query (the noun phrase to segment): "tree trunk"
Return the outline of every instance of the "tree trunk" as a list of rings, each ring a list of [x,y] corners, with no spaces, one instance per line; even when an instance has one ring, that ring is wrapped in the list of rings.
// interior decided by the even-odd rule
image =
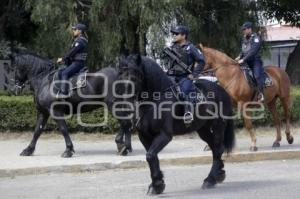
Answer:
[[[295,85],[300,85],[300,42],[299,40],[295,48],[291,54],[289,55],[286,68],[286,72],[287,72],[290,78],[292,84]]]

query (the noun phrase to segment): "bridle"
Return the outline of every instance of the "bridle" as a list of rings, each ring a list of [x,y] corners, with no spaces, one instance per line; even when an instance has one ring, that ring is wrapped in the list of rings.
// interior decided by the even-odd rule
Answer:
[[[214,68],[207,69],[201,72],[201,74],[204,74],[210,72],[214,72],[214,73],[221,69],[229,67],[234,67],[232,66],[218,66]],[[228,90],[233,83],[237,79],[238,75],[238,73],[236,73],[232,79],[231,79],[229,83],[228,82],[226,86],[224,86],[224,88],[227,92]]]
[[[140,67],[136,67],[128,66],[129,65],[125,66],[119,67],[119,74],[126,70],[131,70],[135,71],[140,74],[141,79],[135,78],[139,80],[138,84],[143,84],[145,79],[145,74],[144,65],[143,65]],[[141,120],[145,114],[144,112],[143,114],[141,114],[139,118],[133,117],[131,120],[132,126],[133,124],[132,128],[136,128],[139,124]],[[163,90],[162,92],[165,92],[169,90],[172,90],[173,94],[174,93],[173,89],[179,84],[172,84],[172,85]],[[137,101],[142,102],[145,100],[140,100],[138,99],[140,94],[138,93],[135,98],[134,100],[134,104]],[[150,110],[154,108],[152,105],[148,110]]]
[[[224,66],[218,66],[215,68],[210,68],[205,70],[200,73],[201,74],[203,74],[211,72],[215,72],[221,68],[226,67]]]
[[[13,82],[14,82],[14,87],[13,85],[12,93],[13,91],[15,95],[17,95],[22,92],[22,91],[26,84],[29,84],[32,80],[37,78],[45,74],[46,73],[50,73],[48,72],[52,70],[56,67],[51,67],[50,70],[46,70],[30,78],[26,78],[26,80],[21,82],[22,81],[17,80],[17,69],[16,62],[15,64],[13,60],[12,63],[10,67],[11,70],[14,71],[14,78],[10,80]]]
[[[9,92],[14,93],[12,94],[18,95],[22,90],[25,86],[26,81],[22,83],[16,79],[17,73],[17,71],[15,65],[13,61],[11,61],[11,65],[8,65],[9,68],[12,72],[13,70],[13,78],[10,78],[9,81]]]

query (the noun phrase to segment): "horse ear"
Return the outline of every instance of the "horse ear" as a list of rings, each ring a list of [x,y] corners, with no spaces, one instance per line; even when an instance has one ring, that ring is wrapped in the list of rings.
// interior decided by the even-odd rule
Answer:
[[[141,65],[142,61],[142,56],[139,54],[137,54],[137,60],[136,61],[138,66]]]
[[[8,55],[8,57],[12,62],[15,61],[15,56],[16,58],[17,54],[16,52],[10,52]]]
[[[115,63],[116,69],[119,70],[120,69],[120,65],[123,59],[125,59],[125,56],[122,54],[116,58]]]
[[[121,54],[118,58],[118,60],[117,60],[119,63],[124,59],[127,57],[123,54]]]
[[[198,46],[201,51],[203,51],[204,47],[202,43],[199,43]]]

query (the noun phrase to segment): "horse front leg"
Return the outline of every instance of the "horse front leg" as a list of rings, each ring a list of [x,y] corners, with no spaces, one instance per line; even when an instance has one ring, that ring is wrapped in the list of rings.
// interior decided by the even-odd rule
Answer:
[[[290,98],[288,93],[288,96],[284,97],[285,98],[280,98],[280,100],[283,106],[285,116],[286,126],[285,135],[286,133],[286,138],[289,144],[292,144],[294,141],[293,135],[291,131],[290,130],[290,116],[291,118],[290,109]]]
[[[126,120],[127,121],[119,121],[120,125],[120,129],[117,134],[115,140],[115,141],[117,145],[118,154],[121,155],[125,156],[129,153],[127,152],[132,152],[131,137],[131,122]],[[124,136],[125,138],[125,143],[124,140]]]
[[[146,154],[146,159],[148,163],[150,170],[152,182],[149,186],[148,193],[148,194],[153,195],[161,194],[164,190],[165,188],[164,177],[162,171],[160,170],[160,166],[158,157],[158,153],[172,140],[172,136],[166,134],[165,132],[161,131],[161,133],[155,137],[154,138],[152,143],[151,144],[149,149]]]
[[[49,117],[49,113],[42,112],[44,113],[38,112],[37,119],[37,121],[33,136],[33,137],[28,147],[25,148],[20,154],[20,156],[29,156],[33,154],[34,153],[37,141],[41,134],[46,124]]]
[[[73,144],[69,135],[69,134],[68,130],[67,125],[64,119],[62,119],[63,115],[64,114],[59,113],[57,113],[54,115],[58,117],[55,120],[58,126],[60,131],[63,135],[65,140],[66,145],[66,149],[62,155],[61,156],[61,157],[66,158],[72,157],[75,152],[74,149]]]
[[[268,107],[270,112],[271,112],[276,128],[276,138],[274,142],[273,143],[272,147],[280,147],[280,142],[282,138],[281,135],[281,123],[278,111],[276,109],[276,104],[277,98],[275,97],[272,101],[268,103]]]
[[[126,147],[124,143],[124,132],[120,124],[120,128],[115,138],[115,142],[117,146],[117,153],[120,155],[125,155],[123,156],[127,155]]]
[[[133,128],[132,123],[131,121],[127,121],[125,125],[123,126],[123,130],[125,133],[125,143],[126,149],[129,151],[127,152],[132,152],[132,150],[131,137]]]
[[[225,124],[222,119],[223,118],[219,118],[216,122],[211,128],[207,127],[205,127],[197,131],[199,135],[203,140],[207,142],[209,146],[212,150],[213,159],[213,163],[210,171],[208,176],[204,181],[202,187],[202,189],[206,189],[213,188],[218,183],[222,183],[225,179],[226,175],[225,173],[223,160],[221,158],[224,151],[224,147],[223,143],[224,139]]]
[[[243,118],[245,127],[250,135],[251,139],[251,142],[250,151],[257,151],[258,149],[257,144],[256,146],[256,141],[257,141],[255,133],[253,127],[251,119],[251,112],[245,110],[246,106],[245,104],[242,104],[242,108],[241,111],[243,114]]]

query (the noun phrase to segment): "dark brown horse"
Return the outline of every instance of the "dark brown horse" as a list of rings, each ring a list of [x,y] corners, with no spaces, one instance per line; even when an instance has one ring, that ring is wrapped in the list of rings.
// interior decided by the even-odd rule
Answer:
[[[213,71],[218,79],[220,85],[228,92],[232,99],[234,104],[238,107],[238,111],[244,112],[244,124],[251,137],[251,144],[250,151],[257,151],[256,140],[256,136],[253,130],[252,123],[250,116],[250,112],[246,110],[247,106],[253,97],[255,90],[250,86],[243,73],[238,63],[224,53],[214,49],[205,47],[199,43],[199,46],[205,56],[206,64],[204,71]],[[286,133],[286,138],[289,144],[293,144],[293,137],[290,128],[290,81],[286,72],[278,67],[274,66],[268,66],[264,67],[265,71],[273,81],[273,85],[264,89],[265,102],[273,117],[277,131],[276,138],[273,144],[273,147],[279,147],[281,139],[281,121],[278,113],[276,109],[276,100],[279,98],[283,107],[285,116],[286,126],[285,135]]]

